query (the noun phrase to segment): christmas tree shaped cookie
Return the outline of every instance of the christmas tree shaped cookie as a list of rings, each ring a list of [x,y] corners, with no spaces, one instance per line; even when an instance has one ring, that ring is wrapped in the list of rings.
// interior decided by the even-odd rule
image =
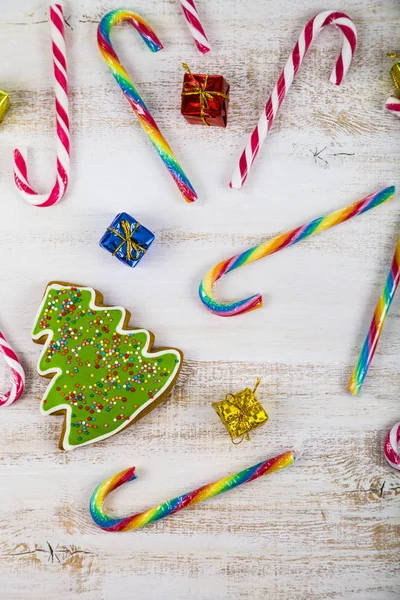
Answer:
[[[154,337],[148,330],[127,328],[130,315],[124,308],[102,306],[102,294],[91,288],[56,282],[48,285],[35,322],[32,335],[35,342],[45,344],[37,367],[39,374],[52,379],[42,400],[41,411],[44,415],[65,413],[64,427],[60,441],[60,448],[68,450],[102,440],[117,433],[155,408],[172,388],[179,374],[183,357],[182,353],[175,349],[161,349],[152,353]]]

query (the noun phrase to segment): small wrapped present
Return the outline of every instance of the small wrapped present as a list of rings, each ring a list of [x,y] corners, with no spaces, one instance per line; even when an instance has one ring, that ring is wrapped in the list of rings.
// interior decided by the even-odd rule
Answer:
[[[203,124],[210,126],[226,127],[227,119],[229,96],[229,85],[222,76],[216,75],[208,75],[192,74],[187,64],[182,63],[186,71],[184,78],[182,94],[181,113],[190,124]]]
[[[10,103],[8,95],[4,92],[0,90],[0,122],[1,122],[8,111],[10,106]]]
[[[400,60],[399,60],[394,63],[394,64],[391,69],[391,74],[393,82],[397,90],[400,91]],[[391,58],[400,58],[400,55],[396,53],[389,52],[388,55]]]
[[[268,420],[268,416],[264,409],[255,396],[255,392],[261,380],[258,379],[253,390],[247,388],[236,394],[227,394],[225,400],[211,404],[221,419],[231,437],[232,442],[236,444],[242,442],[244,438],[250,439],[249,432],[254,429],[261,426]]]
[[[131,267],[135,267],[145,254],[155,238],[154,234],[138,222],[127,213],[120,213],[115,218],[103,236],[100,241],[100,246],[110,252],[125,264]]]

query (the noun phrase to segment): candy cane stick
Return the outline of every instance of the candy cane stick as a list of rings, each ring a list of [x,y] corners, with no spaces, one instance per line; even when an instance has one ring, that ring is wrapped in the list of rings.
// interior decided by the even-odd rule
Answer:
[[[356,48],[356,28],[351,19],[343,13],[334,11],[326,11],[319,14],[309,21],[303,30],[296,45],[283,70],[273,91],[266,104],[265,109],[261,115],[257,126],[252,133],[249,141],[239,160],[238,166],[234,172],[230,185],[231,188],[240,189],[243,185],[262,145],[276,117],[278,111],[294,78],[298,71],[306,54],[314,40],[323,28],[329,25],[334,25],[342,31],[343,35],[342,51],[330,76],[329,81],[337,85],[341,84],[347,72]]]
[[[176,159],[171,149],[161,133],[157,125],[126,71],[120,62],[111,44],[110,37],[111,29],[120,22],[126,21],[136,29],[151,51],[158,52],[163,46],[155,33],[141,16],[131,11],[118,9],[105,15],[100,22],[97,35],[99,49],[110,70],[131,106],[154,147],[175,181],[182,195],[187,202],[194,202],[197,198],[196,193]]]
[[[56,147],[57,157],[57,178],[53,188],[49,194],[39,194],[29,183],[26,162],[19,149],[14,150],[14,181],[24,199],[35,206],[46,207],[54,205],[63,198],[68,188],[70,172],[70,129],[68,107],[68,86],[65,41],[64,23],[62,7],[58,4],[50,5],[51,31],[55,85],[56,123],[57,143]]]
[[[400,280],[400,239],[396,246],[391,266],[383,291],[374,312],[369,331],[366,338],[358,360],[351,377],[349,385],[349,390],[352,394],[357,396],[360,394],[361,388],[376,350],[380,336],[383,330],[384,324],[392,301]]]
[[[394,115],[400,118],[400,99],[396,97],[392,96],[387,99],[385,106],[387,110]]]
[[[286,247],[293,245],[309,237],[361,214],[393,198],[395,187],[389,187],[324,217],[318,218],[302,226],[277,236],[254,247],[219,263],[204,276],[199,288],[199,296],[204,305],[214,314],[225,317],[238,315],[262,307],[262,297],[260,293],[248,298],[234,302],[220,302],[213,296],[213,286],[221,277],[233,270],[281,250]]]
[[[135,467],[123,471],[101,483],[93,493],[90,503],[90,510],[92,518],[98,526],[107,531],[126,531],[139,528],[188,507],[230,490],[240,485],[254,480],[260,477],[292,465],[295,459],[294,451],[289,451],[276,457],[257,464],[233,475],[228,476],[213,483],[201,487],[194,491],[175,498],[146,511],[123,518],[111,518],[103,511],[103,504],[108,494],[125,483],[136,478]]]
[[[394,468],[400,471],[400,422],[394,425],[388,433],[385,439],[384,446],[384,453],[387,460],[390,465]]]
[[[9,406],[21,396],[24,390],[25,382],[25,375],[24,370],[17,356],[1,332],[0,333],[0,351],[3,356],[5,361],[9,368],[11,373],[12,386],[10,391],[3,395],[0,395],[0,407]]]
[[[180,3],[187,22],[188,27],[194,39],[194,41],[199,51],[203,54],[205,54],[211,50],[210,45],[203,27],[200,21],[198,13],[195,5],[194,0],[180,0]]]

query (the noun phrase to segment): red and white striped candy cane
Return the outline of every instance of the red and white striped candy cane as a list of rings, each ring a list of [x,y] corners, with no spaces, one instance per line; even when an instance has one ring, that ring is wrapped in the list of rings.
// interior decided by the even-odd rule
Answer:
[[[387,99],[385,106],[387,110],[396,116],[400,118],[400,99],[393,96],[392,96]]]
[[[0,352],[4,357],[4,359],[10,370],[12,383],[11,390],[2,395],[0,393],[0,407],[9,406],[20,397],[24,390],[25,382],[25,375],[24,370],[17,356],[9,344],[4,337],[4,336],[0,331]]]
[[[343,35],[343,42],[341,52],[334,68],[330,76],[329,81],[337,85],[341,84],[351,63],[356,47],[357,38],[355,25],[351,19],[343,13],[334,11],[326,11],[320,13],[308,22],[301,34],[288,60],[268,101],[256,127],[253,132],[248,143],[239,160],[238,166],[234,172],[230,185],[231,188],[241,189],[255,160],[259,150],[265,139],[290,86],[301,65],[304,58],[312,43],[323,28],[329,25],[333,25],[340,29]]]
[[[387,460],[390,465],[395,469],[400,470],[400,422],[394,425],[388,433],[385,440],[384,445],[384,453]]]
[[[58,4],[50,5],[51,36],[52,40],[53,64],[55,83],[56,124],[57,142],[56,148],[57,158],[57,178],[53,188],[49,194],[40,194],[29,184],[26,161],[18,149],[14,150],[14,181],[24,199],[37,207],[46,207],[54,205],[64,197],[68,187],[70,171],[70,128],[68,108],[68,86],[65,41],[64,23],[62,7]]]
[[[210,51],[211,47],[207,38],[206,34],[202,25],[195,5],[194,0],[180,0],[181,6],[187,22],[190,31],[194,39],[194,41],[199,51],[203,54],[205,54]]]

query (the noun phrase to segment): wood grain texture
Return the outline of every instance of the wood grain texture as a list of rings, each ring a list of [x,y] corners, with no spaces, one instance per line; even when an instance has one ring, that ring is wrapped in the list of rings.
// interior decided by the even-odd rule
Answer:
[[[399,49],[400,8],[397,0],[348,0],[324,6],[345,11],[355,20],[360,38],[356,58],[343,85],[336,89],[326,81],[340,46],[338,31],[324,31],[310,51],[242,192],[231,191],[227,184],[236,161],[304,23],[322,8],[312,0],[228,0],[196,0],[213,49],[205,58],[196,52],[177,0],[137,0],[132,7],[150,21],[166,48],[153,56],[129,26],[113,32],[113,40],[124,63],[199,194],[199,203],[186,207],[98,53],[95,32],[101,16],[119,4],[108,0],[71,0],[65,2],[72,113],[72,175],[69,196],[52,210],[26,206],[15,191],[11,174],[13,147],[27,147],[32,181],[45,191],[52,185],[54,174],[54,114],[47,2],[39,0],[0,1],[0,88],[10,93],[12,109],[0,127],[0,326],[25,362],[28,388],[22,400],[1,412],[0,461],[0,599],[8,600],[72,599],[89,600],[229,600],[236,597],[245,600],[397,600],[400,595],[400,477],[385,462],[381,448],[388,428],[400,418],[400,304],[396,297],[360,399],[345,392],[399,235],[399,200],[227,277],[217,291],[226,299],[261,290],[265,307],[237,319],[219,319],[205,311],[197,297],[197,285],[208,268],[224,257],[399,181],[400,124],[382,108],[393,88],[387,51]],[[39,415],[38,404],[47,384],[34,371],[40,350],[30,341],[31,325],[47,282],[57,279],[82,283],[100,289],[107,304],[124,305],[132,314],[131,323],[154,331],[158,345],[180,347],[187,356],[177,385],[168,400],[135,426],[105,442],[66,454],[56,448],[63,419]],[[136,532],[111,535],[94,527],[87,504],[95,485],[109,475],[134,463],[140,477],[110,498],[110,509],[120,514],[145,508],[292,447],[302,456],[294,467]],[[232,86],[228,129],[224,130],[190,126],[178,115],[184,59],[194,72],[222,73]],[[233,446],[210,403],[252,384],[259,376],[263,381],[258,394],[271,419],[241,446]],[[140,267],[131,271],[98,248],[98,240],[117,212],[127,211],[156,233],[156,241]]]

